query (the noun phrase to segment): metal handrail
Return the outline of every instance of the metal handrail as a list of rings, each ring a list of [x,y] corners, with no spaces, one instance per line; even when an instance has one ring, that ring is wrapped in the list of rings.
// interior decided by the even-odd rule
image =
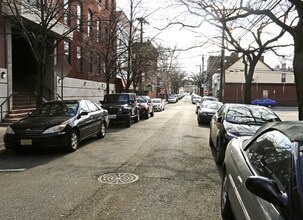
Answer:
[[[15,94],[17,94],[17,92],[14,92],[8,96],[0,105],[0,110],[1,120],[2,122],[3,118],[2,116],[3,114],[2,115],[3,111],[3,105]]]

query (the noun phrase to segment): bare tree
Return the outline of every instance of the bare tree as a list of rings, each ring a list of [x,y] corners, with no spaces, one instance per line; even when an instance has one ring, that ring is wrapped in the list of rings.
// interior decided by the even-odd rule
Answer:
[[[303,25],[302,27],[303,19],[303,5],[301,0],[281,0],[272,2],[268,1],[263,1],[259,1],[249,2],[245,5],[239,3],[239,8],[243,10],[242,17],[247,16],[252,14],[259,15],[264,15],[270,18],[274,22],[286,31],[293,37],[294,45],[294,55],[293,66],[296,85],[298,104],[299,116],[299,120],[303,120],[303,87],[301,86],[303,83],[303,46],[302,42],[303,36]]]
[[[48,0],[25,1],[15,0],[6,0],[2,2],[2,7],[1,14],[7,23],[8,22],[16,31],[18,35],[26,40],[32,52],[34,58],[37,64],[38,84],[36,105],[38,106],[42,103],[44,83],[43,84],[47,63],[50,57],[54,56],[54,50],[60,42],[67,38],[70,33],[78,27],[76,22],[71,22],[69,27],[62,24],[63,19],[76,20],[76,16],[71,13],[70,8],[70,4],[74,1]],[[54,30],[59,26],[63,29],[60,34],[56,34]],[[25,18],[30,15],[34,22],[34,26]]]
[[[177,67],[177,63],[176,63],[178,56],[176,47],[172,49],[168,48],[166,48],[160,45],[158,48],[159,55],[158,64],[159,76],[158,76],[160,80],[160,85],[165,91],[165,97],[167,100],[169,94],[172,92],[171,89],[171,85],[172,75]]]
[[[220,34],[216,37],[208,40],[214,44],[222,48],[221,55],[221,99],[224,98],[224,80],[225,64],[224,57],[225,55],[224,50],[226,49],[232,52],[241,53],[246,71],[244,72],[245,78],[244,103],[251,103],[251,89],[253,76],[256,65],[264,53],[268,51],[274,51],[278,48],[289,46],[291,44],[281,44],[277,42],[284,35],[285,31],[282,27],[274,32],[271,29],[273,25],[272,21],[264,16],[260,16],[252,15],[242,16],[243,11],[238,5],[243,1],[237,1],[227,2],[222,0],[212,1],[205,0],[201,1],[193,0],[180,0],[181,3],[187,7],[188,12],[199,17],[202,17],[219,30]],[[241,41],[242,37],[250,41]]]

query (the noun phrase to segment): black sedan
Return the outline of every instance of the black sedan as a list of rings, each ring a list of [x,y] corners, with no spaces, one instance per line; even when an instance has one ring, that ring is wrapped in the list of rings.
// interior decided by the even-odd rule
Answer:
[[[199,125],[205,124],[209,124],[211,120],[211,119],[215,113],[223,104],[222,102],[217,101],[213,101],[205,100],[207,101],[203,101],[203,103],[201,103],[200,107],[197,113],[197,120]]]
[[[226,149],[225,159],[222,167],[223,173],[221,197],[221,211],[223,219],[268,219],[283,220],[287,219],[296,220],[303,220],[303,150],[302,146],[303,142],[303,122],[293,122],[276,122],[268,123],[260,128],[254,136],[250,137],[242,137],[236,138],[230,141]]]
[[[264,123],[278,121],[282,120],[270,109],[266,107],[260,106],[240,104],[224,104],[215,114],[212,118],[210,124],[210,131],[209,142],[210,146],[214,146],[216,150],[216,164],[221,165],[224,159],[225,149],[229,141],[233,138],[241,136],[253,135],[257,129],[261,127]]]
[[[4,137],[5,148],[20,151],[31,148],[44,148],[63,147],[70,151],[75,151],[78,147],[78,143],[83,140],[94,135],[100,138],[105,137],[106,129],[109,124],[108,114],[107,110],[102,109],[98,104],[88,100],[62,100],[58,101],[50,101],[43,104],[27,117],[7,127]]]

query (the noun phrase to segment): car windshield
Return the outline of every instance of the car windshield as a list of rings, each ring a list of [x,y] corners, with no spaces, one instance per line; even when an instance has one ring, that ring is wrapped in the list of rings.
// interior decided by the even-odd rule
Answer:
[[[203,102],[202,107],[205,108],[218,110],[221,106],[219,103],[213,102]]]
[[[153,103],[160,103],[160,100],[152,100]]]
[[[242,106],[233,106],[228,109],[228,111],[226,115],[226,121],[228,122],[240,124],[252,124],[261,125],[267,122],[269,122],[280,121],[280,120],[277,115],[270,110],[270,109],[254,107]]]
[[[147,103],[147,100],[144,98],[141,97],[137,99],[137,102],[140,103]]]
[[[78,102],[70,102],[72,103],[65,102],[51,102],[43,104],[40,108],[39,108],[33,112],[30,116],[33,117],[51,117],[64,116],[71,117],[76,115],[78,108]]]
[[[125,103],[125,104],[129,102],[129,96],[126,94],[110,94],[112,95],[107,95],[104,97],[104,101],[102,102],[107,103],[123,103],[121,104]]]

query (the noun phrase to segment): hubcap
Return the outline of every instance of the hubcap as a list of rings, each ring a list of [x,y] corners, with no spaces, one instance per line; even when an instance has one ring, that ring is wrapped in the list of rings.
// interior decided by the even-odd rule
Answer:
[[[71,138],[71,147],[74,149],[76,149],[78,144],[78,141],[76,133],[72,133]]]

